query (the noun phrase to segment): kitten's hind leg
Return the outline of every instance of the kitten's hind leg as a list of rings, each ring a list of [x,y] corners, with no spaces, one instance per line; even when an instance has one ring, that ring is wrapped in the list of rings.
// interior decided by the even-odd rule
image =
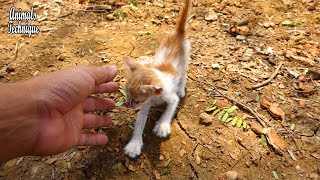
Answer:
[[[156,124],[153,130],[153,131],[157,136],[162,137],[166,137],[170,134],[171,128],[171,122],[173,118],[175,111],[177,108],[179,101],[179,97],[175,94],[168,96],[167,106],[165,111],[162,115],[158,122]]]
[[[186,89],[186,78],[187,77],[183,76],[180,81],[178,85],[178,88],[177,93],[180,98],[183,98],[185,96],[186,92],[185,93]]]
[[[133,135],[129,143],[126,145],[125,150],[125,154],[126,154],[130,157],[128,158],[134,159],[138,157],[140,155],[143,144],[143,140],[142,138],[143,132],[146,122],[151,105],[148,103],[147,102],[143,104],[141,109],[138,114],[137,121],[136,119]]]

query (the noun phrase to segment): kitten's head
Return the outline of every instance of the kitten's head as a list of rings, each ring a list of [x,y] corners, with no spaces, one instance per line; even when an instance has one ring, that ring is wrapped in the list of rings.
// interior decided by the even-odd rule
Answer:
[[[156,75],[153,70],[127,57],[123,57],[124,62],[127,67],[128,71],[127,77],[127,81],[125,85],[125,89],[127,96],[126,104],[133,108],[138,109],[146,100],[152,96],[154,96],[161,95],[163,88],[160,80]]]

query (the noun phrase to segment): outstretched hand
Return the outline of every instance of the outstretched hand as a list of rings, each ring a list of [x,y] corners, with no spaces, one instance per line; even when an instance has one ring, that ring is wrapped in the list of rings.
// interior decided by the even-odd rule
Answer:
[[[5,123],[5,118],[11,117],[11,123],[4,125],[0,129],[5,129],[7,133],[3,137],[0,133],[0,146],[7,145],[9,149],[15,147],[8,142],[4,145],[3,140],[10,141],[18,146],[24,146],[25,150],[13,156],[26,155],[47,155],[60,153],[74,146],[101,145],[105,144],[108,140],[107,136],[100,134],[88,134],[81,131],[84,129],[109,126],[113,123],[110,118],[97,115],[90,113],[99,110],[109,110],[115,107],[113,100],[106,98],[100,98],[89,96],[94,93],[109,93],[118,91],[118,85],[112,81],[117,73],[117,67],[99,67],[78,66],[42,75],[32,79],[15,85],[11,85],[13,89],[18,89],[20,95],[15,95],[12,90],[5,92],[6,87],[10,87],[10,85],[5,86],[4,91],[0,91],[0,98],[5,97],[12,96],[13,105],[9,105],[7,110],[2,117],[0,113],[0,125]],[[9,153],[0,149],[0,154]],[[13,157],[8,157],[0,159],[6,160]],[[0,109],[4,109],[1,106],[5,104],[0,104]],[[18,138],[24,141],[19,142]]]

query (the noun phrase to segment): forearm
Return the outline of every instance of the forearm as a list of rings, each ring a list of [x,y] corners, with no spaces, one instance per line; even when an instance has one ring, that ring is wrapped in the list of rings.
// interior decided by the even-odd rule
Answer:
[[[0,86],[0,152],[0,163],[11,159],[17,157],[21,156],[26,155],[32,152],[32,147],[38,132],[36,121],[37,117],[37,107],[36,103],[33,99],[33,94],[32,90],[30,86],[24,83],[9,83],[5,84],[1,83]]]

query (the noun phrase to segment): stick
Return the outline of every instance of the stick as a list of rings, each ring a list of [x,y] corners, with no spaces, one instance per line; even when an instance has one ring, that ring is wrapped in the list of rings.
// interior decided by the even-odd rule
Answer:
[[[73,10],[72,12],[70,12],[66,14],[65,14],[57,17],[59,18],[63,18],[69,16],[73,14]]]
[[[216,89],[215,91],[216,91],[222,96],[232,102],[239,106],[243,109],[245,109],[245,110],[250,112],[251,114],[255,116],[255,117],[261,125],[265,128],[269,126],[270,126],[268,122],[267,122],[263,119],[260,117],[258,112],[252,109],[243,103],[241,102],[236,101],[236,100],[231,98],[224,94],[220,91]]]
[[[280,62],[275,71],[271,76],[270,78],[265,81],[262,82],[262,83],[255,85],[254,85],[248,88],[251,89],[256,89],[265,85],[271,82],[273,78],[274,79],[275,78],[283,64],[284,63]]]
[[[135,47],[130,41],[131,46],[132,44],[132,49],[128,55],[126,56],[130,56],[135,49]]]
[[[19,47],[18,49],[18,43],[16,43],[15,50],[14,62],[17,58],[18,52]]]

